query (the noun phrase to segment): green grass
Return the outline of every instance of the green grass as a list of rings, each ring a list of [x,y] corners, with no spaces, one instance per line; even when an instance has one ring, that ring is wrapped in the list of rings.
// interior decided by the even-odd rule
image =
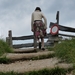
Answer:
[[[12,71],[13,72],[0,72],[0,75],[19,75],[19,74]]]
[[[3,64],[7,64],[11,62],[9,59],[4,56],[5,57],[1,57],[0,60],[1,65],[3,62]]]
[[[75,63],[75,39],[71,39],[73,40],[65,40],[58,44],[57,44],[52,48],[50,49],[53,50],[55,51],[55,55],[60,58],[70,63]]]
[[[12,48],[9,47],[9,45],[4,40],[0,39],[0,63],[8,63],[9,62],[9,59],[6,58],[5,56],[2,56],[4,53],[10,53],[13,52]],[[2,57],[1,57],[2,56]]]
[[[51,50],[55,51],[55,56],[62,59],[63,61],[69,63],[73,63],[74,67],[73,66],[74,70],[73,69],[75,75],[75,39],[70,39],[72,40],[65,40],[60,42],[62,43],[56,44],[53,48],[49,48],[49,50]]]
[[[58,68],[50,69],[45,69],[37,71],[32,71],[28,72],[21,74],[23,73],[19,74],[21,73],[9,72],[5,72],[7,73],[0,72],[0,75],[66,75],[67,70],[60,68],[56,67]]]
[[[8,53],[13,52],[11,48],[9,46],[4,40],[0,39],[0,56],[4,54],[4,53]]]

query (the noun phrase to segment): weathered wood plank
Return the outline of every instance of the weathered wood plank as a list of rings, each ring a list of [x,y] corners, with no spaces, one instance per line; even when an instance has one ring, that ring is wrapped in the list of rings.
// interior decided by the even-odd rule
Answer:
[[[32,35],[28,35],[30,36],[26,36],[16,37],[12,37],[12,40],[25,40],[30,39],[34,39],[34,36]]]
[[[75,32],[75,28],[68,27],[60,25],[57,26],[59,26],[59,30],[62,31],[73,32]],[[56,23],[50,22],[50,26],[48,27],[50,27]]]
[[[11,48],[12,46],[12,31],[10,29],[8,34],[9,40],[9,44]]]
[[[32,35],[28,35],[30,36],[26,36],[16,37],[12,37],[12,40],[25,40],[30,39],[34,39],[34,36]],[[52,35],[48,33],[47,36],[44,37],[47,38]]]
[[[59,35],[64,36],[71,37],[75,37],[75,35],[74,35],[62,34],[59,33]]]
[[[33,47],[34,45],[34,43],[28,43],[26,44],[19,44],[13,45],[13,48],[18,48],[29,47]]]

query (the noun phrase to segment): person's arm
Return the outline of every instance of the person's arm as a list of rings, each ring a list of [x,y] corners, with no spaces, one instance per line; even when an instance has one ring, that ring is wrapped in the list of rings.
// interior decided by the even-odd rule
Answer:
[[[47,20],[43,13],[42,12],[42,16],[44,20],[45,28],[46,30],[47,28]]]

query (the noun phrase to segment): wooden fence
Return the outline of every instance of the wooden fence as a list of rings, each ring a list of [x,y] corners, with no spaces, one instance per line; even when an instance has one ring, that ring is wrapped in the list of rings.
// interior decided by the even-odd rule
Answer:
[[[34,34],[32,35],[25,36],[17,37],[12,37],[12,32],[11,29],[8,33],[8,37],[6,37],[6,42],[11,46],[9,47],[17,48],[28,47],[32,47],[36,48],[38,45],[38,44],[35,37],[34,38]],[[49,32],[45,37],[44,39],[47,39],[49,41],[45,42],[45,46],[49,46],[53,44],[55,43],[53,42],[57,42],[63,38],[59,37],[59,35],[64,36],[71,37],[75,37],[75,35],[59,34],[59,33],[56,35],[51,35]],[[57,24],[59,27],[60,32],[61,31],[74,32],[75,32],[75,28],[68,27],[62,26],[64,25],[59,25],[59,11],[57,11],[56,18],[56,23],[50,22],[50,27],[49,25],[50,29],[52,25],[53,26],[55,24]],[[21,44],[13,45],[13,40],[31,40],[29,39],[33,39],[33,43]]]
[[[6,41],[10,46],[11,47],[16,48],[29,47],[34,47],[34,49],[37,45],[38,47],[38,43],[37,43],[35,38],[34,35],[23,36],[19,37],[12,37],[12,31],[10,31],[12,30],[8,31],[8,37],[6,37]],[[13,41],[16,40],[30,40],[33,39],[33,43],[20,44],[13,45]],[[48,39],[49,36],[50,38],[50,34],[46,34],[48,35],[44,37],[46,38],[44,39]],[[45,47],[47,44],[47,42],[45,42]]]
[[[6,37],[6,41],[9,45],[10,47],[17,48],[30,47],[34,47],[35,49],[35,43],[37,47],[38,45],[37,41],[36,43],[35,40],[36,42],[34,35],[25,36],[17,37],[12,37],[12,33],[11,29],[8,33],[8,37]],[[60,41],[58,40],[62,40],[62,37],[57,36],[59,37],[55,36],[57,37],[50,35],[52,34],[48,33],[47,36],[46,35],[44,39],[47,39],[47,42],[45,42],[45,46],[51,46],[55,44],[53,43]],[[33,39],[33,43],[31,43],[19,44],[13,45],[13,41],[15,40],[19,41],[17,40],[30,40]],[[59,35],[69,37],[75,37],[75,35],[71,35],[63,34],[57,34]]]

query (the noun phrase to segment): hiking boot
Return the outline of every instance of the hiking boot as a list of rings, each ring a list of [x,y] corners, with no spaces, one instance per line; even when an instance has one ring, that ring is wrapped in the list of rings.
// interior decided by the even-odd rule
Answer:
[[[39,49],[41,49],[41,42],[39,42]]]
[[[45,49],[46,48],[42,48],[43,52]]]

